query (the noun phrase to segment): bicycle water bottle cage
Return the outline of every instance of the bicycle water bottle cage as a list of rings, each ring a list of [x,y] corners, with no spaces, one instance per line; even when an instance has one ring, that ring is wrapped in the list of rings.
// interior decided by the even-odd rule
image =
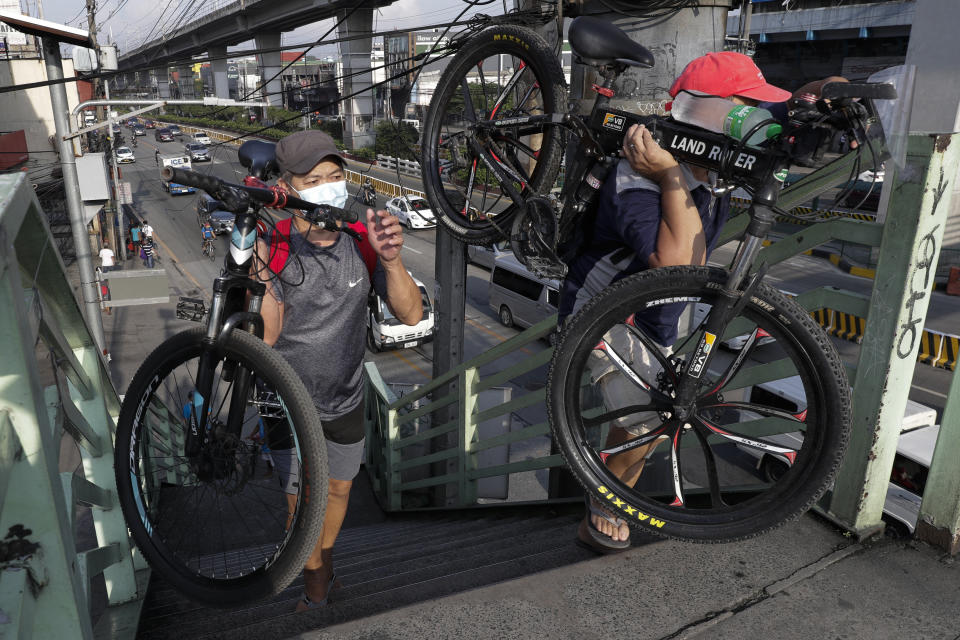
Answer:
[[[574,19],[569,27],[568,36],[572,49],[585,64],[596,66],[618,65],[651,68],[654,64],[653,54],[646,48],[634,41],[615,25],[607,21],[595,18],[582,16]]]
[[[249,174],[263,180],[268,179],[279,172],[275,156],[275,144],[256,140],[249,140],[241,145],[238,151],[238,157],[242,166],[246,168]]]

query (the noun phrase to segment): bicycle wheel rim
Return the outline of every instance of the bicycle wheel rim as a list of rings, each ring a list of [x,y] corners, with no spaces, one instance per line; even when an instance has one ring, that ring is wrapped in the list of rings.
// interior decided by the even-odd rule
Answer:
[[[472,242],[488,242],[509,236],[511,220],[518,209],[471,146],[466,132],[473,118],[501,122],[518,117],[562,112],[565,94],[562,71],[545,42],[534,32],[516,26],[504,26],[484,31],[466,44],[445,71],[432,100],[425,128],[422,159],[425,191],[440,221],[462,238]],[[551,189],[558,171],[563,137],[557,127],[541,124],[511,127],[501,126],[490,137],[496,148],[494,160],[514,175],[513,186],[525,197]],[[464,92],[469,92],[474,114],[470,114]]]
[[[121,504],[134,537],[151,566],[180,591],[200,601],[217,606],[235,605],[272,595],[286,586],[301,570],[319,535],[326,495],[326,459],[319,422],[304,389],[291,371],[284,375],[282,359],[251,335],[235,332],[225,340],[210,396],[211,438],[215,443],[193,460],[184,454],[185,424],[178,412],[197,382],[194,377],[204,331],[199,328],[176,336],[152,353],[131,384],[122,409],[117,441],[117,478]],[[239,437],[223,432],[234,383],[223,381],[224,362],[237,363],[234,381],[242,370],[252,371],[257,383],[251,383]],[[260,413],[280,416],[265,423],[264,439],[291,449],[272,448],[270,452],[274,467],[273,477],[266,477],[267,464],[261,448],[244,437],[258,431]],[[286,469],[299,462],[299,482],[290,500],[281,485]]]
[[[743,311],[742,320],[716,342],[739,341],[743,331],[749,336],[740,350],[715,360],[704,377],[695,412],[682,425],[671,408],[672,377],[658,361],[649,370],[637,364],[644,377],[668,398],[636,393],[636,385],[627,385],[633,406],[654,407],[653,411],[610,414],[610,378],[595,380],[589,359],[613,325],[621,323],[637,309],[661,309],[668,303],[708,304],[716,300],[724,271],[695,268],[675,268],[636,275],[598,295],[568,326],[550,368],[550,420],[568,463],[586,489],[632,523],[671,537],[711,541],[742,539],[768,530],[804,512],[827,489],[840,462],[849,433],[849,389],[836,351],[807,314],[775,291],[761,285]],[[758,380],[776,368],[778,377],[797,375],[805,405],[801,408],[778,407],[770,400],[742,402],[734,393],[754,393],[751,378]],[[654,447],[637,480],[622,480],[611,469],[618,458],[635,454],[617,448],[641,442]],[[789,471],[772,483],[764,479],[757,469],[766,454],[789,461]],[[607,439],[612,423],[635,427],[641,415],[648,430],[643,434]],[[677,371],[690,357],[681,332],[675,344],[680,352],[663,359]],[[724,385],[725,361],[734,362],[742,352],[744,360]],[[748,342],[754,331],[767,342],[764,346]],[[695,345],[702,329],[691,331],[689,345]]]

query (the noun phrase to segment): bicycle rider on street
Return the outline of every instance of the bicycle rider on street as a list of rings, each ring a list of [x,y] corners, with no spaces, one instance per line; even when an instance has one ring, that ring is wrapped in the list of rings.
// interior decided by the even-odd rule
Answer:
[[[373,206],[376,204],[376,190],[370,178],[366,178],[362,187],[363,193],[362,201],[366,204]]]
[[[613,282],[650,268],[680,265],[704,265],[729,214],[730,193],[717,197],[710,192],[716,177],[705,169],[681,163],[656,143],[644,125],[634,125],[627,130],[622,151],[622,159],[601,188],[592,240],[571,262],[562,289],[558,316],[561,326],[565,319],[575,314],[587,301]],[[689,63],[668,91],[673,98],[683,89],[725,98],[734,103],[765,108],[784,121],[791,93],[767,83],[759,69],[747,55],[731,52],[707,53]],[[591,498],[587,499],[588,512],[578,528],[577,542],[599,553],[612,553],[630,548],[630,529],[626,522]],[[589,363],[593,382],[598,386],[608,409],[644,403],[643,392],[625,378],[602,352],[593,351]],[[686,304],[679,303],[634,317],[660,345],[672,345],[677,336],[677,322]],[[612,331],[605,336],[645,380],[655,380],[660,367],[646,349],[626,332]],[[606,464],[627,486],[635,486],[650,454],[664,438],[609,458]],[[613,422],[605,445],[609,447],[647,433],[661,423],[657,414],[651,412],[625,416]],[[808,84],[793,94],[810,93],[818,94],[823,83],[844,79],[835,77]],[[671,348],[660,346],[666,356]]]
[[[209,220],[205,220],[201,228],[201,251],[202,253],[207,243],[210,242],[212,243],[215,237],[215,233],[213,229]]]

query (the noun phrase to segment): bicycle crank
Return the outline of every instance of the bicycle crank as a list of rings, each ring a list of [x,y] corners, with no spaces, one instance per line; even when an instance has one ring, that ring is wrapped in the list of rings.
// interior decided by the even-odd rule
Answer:
[[[557,218],[552,201],[544,197],[536,196],[525,200],[525,207],[515,218],[512,226],[510,240],[512,249],[518,260],[539,277],[551,279],[561,279],[566,275],[567,267],[556,254],[558,231]]]

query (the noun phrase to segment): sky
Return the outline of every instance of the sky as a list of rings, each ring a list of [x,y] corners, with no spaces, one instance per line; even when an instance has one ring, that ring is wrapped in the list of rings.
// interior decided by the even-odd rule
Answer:
[[[97,0],[98,37],[104,43],[104,33],[109,40],[111,30],[121,53],[134,49],[147,37],[156,38],[163,25],[175,23],[176,7],[185,7],[194,2],[206,10],[231,3],[232,0]],[[374,31],[401,30],[412,30],[423,26],[452,20],[466,5],[459,0],[398,0],[374,13]],[[38,16],[38,2],[42,7],[44,19],[86,29],[87,25],[85,0],[21,0],[21,8],[30,15]],[[312,24],[284,34],[282,45],[312,44],[333,25],[330,20]],[[492,4],[469,9],[466,17],[478,12],[496,15],[504,13],[504,0],[495,0]],[[327,54],[336,52],[329,47],[320,47],[310,53]],[[508,6],[513,6],[513,0],[506,0]]]

